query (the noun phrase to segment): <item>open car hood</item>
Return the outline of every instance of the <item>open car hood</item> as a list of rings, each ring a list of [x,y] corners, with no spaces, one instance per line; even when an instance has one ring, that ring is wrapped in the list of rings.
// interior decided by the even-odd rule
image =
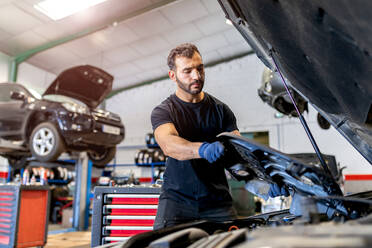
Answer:
[[[102,70],[96,67],[88,65],[79,66],[73,67],[62,72],[58,76],[42,95],[48,95],[53,94],[62,95],[74,98],[79,100],[87,105],[91,108],[96,108],[112,90],[113,76]]]
[[[218,0],[226,15],[253,49],[265,65],[274,71],[275,69],[271,54],[278,63],[279,68],[295,90],[304,97],[372,164],[372,61],[371,57],[372,49],[372,16],[369,12],[372,8],[372,1],[359,0],[355,1],[342,0],[324,1],[317,0],[309,1],[303,0],[299,1],[283,0],[268,1],[254,0]]]

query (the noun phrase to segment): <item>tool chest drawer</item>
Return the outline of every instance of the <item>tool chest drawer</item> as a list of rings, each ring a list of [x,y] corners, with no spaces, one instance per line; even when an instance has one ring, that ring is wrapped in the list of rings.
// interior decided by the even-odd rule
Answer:
[[[160,188],[156,187],[96,187],[94,191],[92,226],[92,233],[91,246],[94,247],[96,246],[114,242],[124,241],[137,234],[145,232],[152,231],[158,205],[160,190]]]

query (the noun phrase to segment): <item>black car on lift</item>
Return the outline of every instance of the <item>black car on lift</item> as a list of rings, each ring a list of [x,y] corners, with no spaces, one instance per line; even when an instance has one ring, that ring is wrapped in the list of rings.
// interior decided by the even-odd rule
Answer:
[[[0,155],[7,158],[10,164],[16,167],[23,166],[26,158],[33,156],[37,161],[48,162],[56,160],[63,152],[87,151],[88,156],[95,166],[103,167],[115,157],[116,147],[124,138],[124,128],[119,115],[97,108],[112,89],[113,77],[101,69],[87,65],[70,68],[62,72],[45,91],[42,96],[32,89],[28,89],[21,84],[13,83],[0,83]]]
[[[372,164],[372,50],[371,1],[274,0],[270,1],[254,0],[218,0],[226,16],[254,50],[263,63],[273,71],[279,71],[287,79],[290,86],[308,101],[337,131],[341,133],[368,162]],[[292,203],[290,209],[266,213],[245,218],[222,222],[197,221],[135,235],[125,242],[105,246],[103,247],[128,248],[140,247],[155,248],[161,247],[216,248],[234,247],[238,248],[269,247],[275,248],[322,247],[372,247],[372,191],[362,192],[345,196],[319,150],[315,149],[319,157],[319,164],[312,164],[243,137],[226,133],[219,136],[219,140],[224,143],[227,152],[220,162],[236,179],[245,181],[258,180],[269,183],[275,182],[291,191]],[[300,118],[314,146],[317,147],[310,134],[304,119]]]

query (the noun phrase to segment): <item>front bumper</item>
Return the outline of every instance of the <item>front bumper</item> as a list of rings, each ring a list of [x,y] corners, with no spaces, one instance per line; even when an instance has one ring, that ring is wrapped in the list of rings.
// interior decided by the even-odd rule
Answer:
[[[123,124],[121,122],[112,120],[105,118],[98,118],[94,116],[87,115],[67,112],[68,113],[59,113],[57,120],[60,132],[64,139],[67,146],[74,148],[87,147],[91,145],[93,149],[95,145],[97,147],[103,146],[107,147],[114,146],[118,144],[124,139],[125,131]]]

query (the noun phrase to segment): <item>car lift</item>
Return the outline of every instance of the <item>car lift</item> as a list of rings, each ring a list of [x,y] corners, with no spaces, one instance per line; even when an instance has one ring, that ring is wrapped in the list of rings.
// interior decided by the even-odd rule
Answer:
[[[54,163],[50,163],[34,161],[30,161],[28,165],[34,166],[53,167],[62,165],[70,165],[75,162],[75,188],[73,204],[73,217],[72,228],[61,230],[52,231],[47,234],[55,234],[64,232],[77,231],[87,230],[89,223],[89,216],[90,194],[91,181],[92,163],[89,159],[86,152],[81,152],[75,160],[59,161]]]
[[[76,181],[75,184],[75,191],[73,205],[73,228],[78,231],[87,230],[89,223],[89,214],[90,196],[91,178],[92,166],[92,162],[89,160],[86,152],[80,153],[75,165]]]

